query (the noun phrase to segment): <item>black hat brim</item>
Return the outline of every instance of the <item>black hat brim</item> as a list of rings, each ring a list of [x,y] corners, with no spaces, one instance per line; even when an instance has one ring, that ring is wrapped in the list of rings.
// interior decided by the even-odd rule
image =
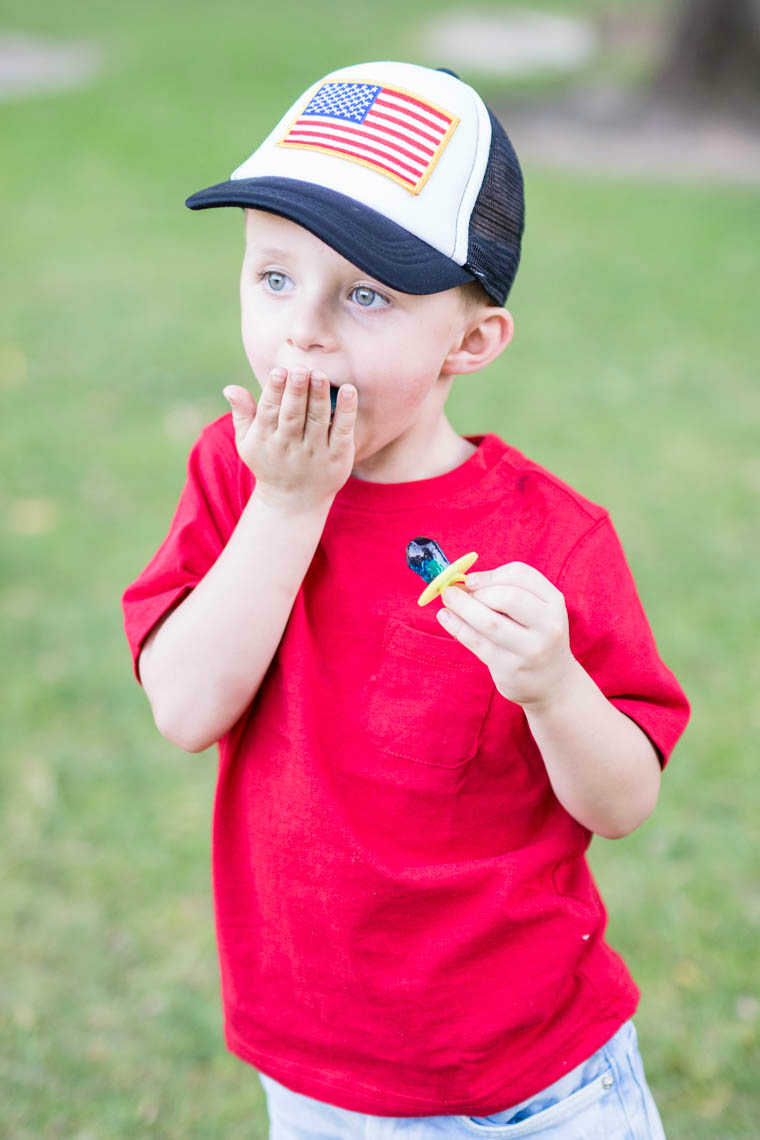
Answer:
[[[195,210],[227,206],[258,208],[284,217],[304,227],[349,261],[380,282],[401,292],[419,295],[440,292],[475,280],[473,275],[434,248],[382,214],[347,196],[315,184],[281,177],[258,177],[250,179],[233,179],[209,187],[190,196],[185,203],[188,208]]]

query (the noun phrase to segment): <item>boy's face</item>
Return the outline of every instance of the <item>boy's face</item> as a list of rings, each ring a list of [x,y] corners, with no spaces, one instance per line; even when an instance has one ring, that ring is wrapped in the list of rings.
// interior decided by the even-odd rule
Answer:
[[[246,249],[241,278],[242,333],[246,354],[257,379],[263,385],[273,367],[291,369],[296,365],[322,370],[335,387],[350,381],[358,389],[358,411],[355,435],[355,474],[361,474],[362,461],[391,470],[400,453],[407,457],[402,470],[410,471],[409,458],[441,437],[443,408],[453,375],[443,372],[447,354],[461,342],[469,315],[460,290],[417,296],[396,292],[374,280],[305,229],[285,218],[249,208],[246,212]]]

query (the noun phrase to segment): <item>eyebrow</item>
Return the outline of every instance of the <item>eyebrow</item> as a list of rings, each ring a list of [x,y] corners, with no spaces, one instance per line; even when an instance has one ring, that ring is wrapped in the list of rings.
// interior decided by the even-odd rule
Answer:
[[[280,258],[285,258],[290,255],[287,251],[273,247],[256,247],[256,254],[262,256]]]

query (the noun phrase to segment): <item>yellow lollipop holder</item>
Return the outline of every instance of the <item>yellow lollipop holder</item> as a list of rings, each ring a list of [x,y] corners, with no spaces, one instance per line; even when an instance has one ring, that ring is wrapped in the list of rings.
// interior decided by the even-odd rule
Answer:
[[[478,558],[478,553],[470,552],[457,559],[435,577],[426,587],[418,599],[418,606],[424,606],[442,593],[448,586],[464,582],[466,572]]]

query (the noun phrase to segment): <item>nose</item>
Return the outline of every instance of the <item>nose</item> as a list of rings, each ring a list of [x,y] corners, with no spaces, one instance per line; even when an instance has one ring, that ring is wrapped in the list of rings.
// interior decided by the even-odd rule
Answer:
[[[319,300],[304,297],[292,306],[290,323],[286,340],[289,347],[307,352],[316,351],[330,352],[335,350],[337,343],[332,320],[327,306]]]

